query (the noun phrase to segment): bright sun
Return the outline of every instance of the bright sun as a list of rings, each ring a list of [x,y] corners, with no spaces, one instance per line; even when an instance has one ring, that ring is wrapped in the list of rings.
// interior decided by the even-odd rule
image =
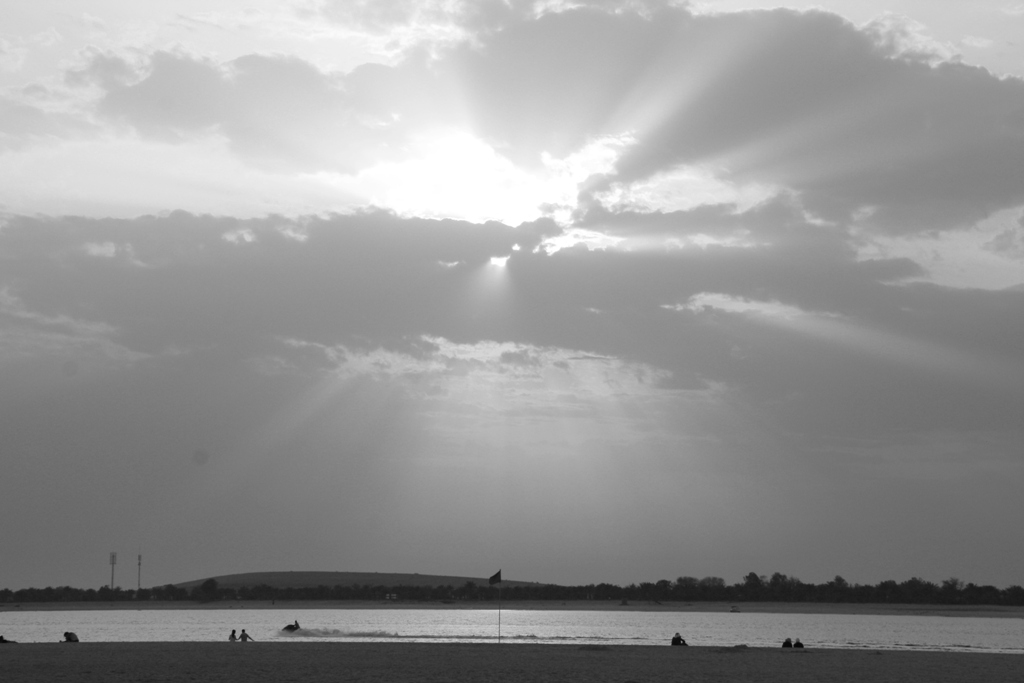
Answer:
[[[450,130],[417,141],[407,161],[380,163],[358,174],[351,189],[367,195],[374,204],[391,207],[400,214],[456,218],[477,222],[497,220],[513,225],[535,219],[539,214],[539,206],[551,192],[550,179],[533,175],[500,155],[484,142],[465,132]]]

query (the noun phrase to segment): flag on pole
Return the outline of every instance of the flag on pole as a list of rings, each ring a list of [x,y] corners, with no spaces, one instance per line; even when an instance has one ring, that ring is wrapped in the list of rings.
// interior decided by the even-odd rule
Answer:
[[[488,581],[489,585],[499,584],[498,603],[498,643],[501,644],[501,588],[500,584],[502,581],[501,571],[499,568],[499,571],[490,577]]]

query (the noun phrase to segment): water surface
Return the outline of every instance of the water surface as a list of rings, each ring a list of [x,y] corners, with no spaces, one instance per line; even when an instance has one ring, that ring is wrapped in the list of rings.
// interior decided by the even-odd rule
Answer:
[[[500,635],[503,643],[545,643],[666,645],[674,632],[680,632],[690,645],[776,647],[786,638],[800,638],[808,647],[1024,653],[1024,619],[893,615],[731,613],[543,610],[500,610]],[[499,635],[499,610],[403,609],[310,609],[306,610],[224,609],[178,610],[132,610],[0,612],[0,632],[9,639],[24,642],[56,642],[65,631],[75,631],[84,642],[219,641],[244,628],[257,641],[497,642]],[[298,619],[302,629],[294,633],[282,632],[281,627]]]

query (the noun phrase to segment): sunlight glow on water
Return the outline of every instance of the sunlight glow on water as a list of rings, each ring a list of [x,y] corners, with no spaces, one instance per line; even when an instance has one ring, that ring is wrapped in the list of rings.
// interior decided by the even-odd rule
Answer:
[[[560,611],[556,610],[502,610],[501,615],[502,642],[598,644],[666,645],[672,634],[679,631],[690,645],[777,647],[785,637],[799,638],[809,647],[1024,653],[1024,619],[923,616],[667,612]],[[25,611],[0,613],[0,633],[19,642],[57,642],[64,631],[75,631],[84,642],[226,641],[230,631],[245,629],[256,641],[339,642],[495,642],[498,637],[498,610],[428,609],[323,609],[305,610],[222,609],[176,610]],[[302,628],[293,634],[279,629],[297,619]]]

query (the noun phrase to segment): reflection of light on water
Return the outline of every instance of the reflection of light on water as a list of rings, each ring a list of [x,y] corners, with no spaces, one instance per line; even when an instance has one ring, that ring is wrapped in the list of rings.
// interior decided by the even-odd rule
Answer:
[[[294,631],[287,631],[283,629],[276,635],[285,638],[381,638],[387,639],[401,637],[396,633],[384,631],[358,632],[344,631],[339,629],[305,628],[301,628]]]
[[[536,643],[623,644],[661,646],[678,630],[692,646],[726,646],[777,647],[785,636],[798,637],[810,648],[994,652],[1024,654],[1017,619],[890,615],[861,615],[643,611],[626,612],[594,610],[504,610],[501,615],[503,641]],[[282,611],[230,608],[220,609],[3,612],[5,637],[22,642],[55,642],[63,631],[74,630],[84,642],[154,642],[225,641],[231,630],[244,628],[258,641],[317,642],[325,638],[363,642],[494,642],[497,637],[497,609],[322,609],[290,610],[287,617],[317,625],[292,636],[281,631]]]

